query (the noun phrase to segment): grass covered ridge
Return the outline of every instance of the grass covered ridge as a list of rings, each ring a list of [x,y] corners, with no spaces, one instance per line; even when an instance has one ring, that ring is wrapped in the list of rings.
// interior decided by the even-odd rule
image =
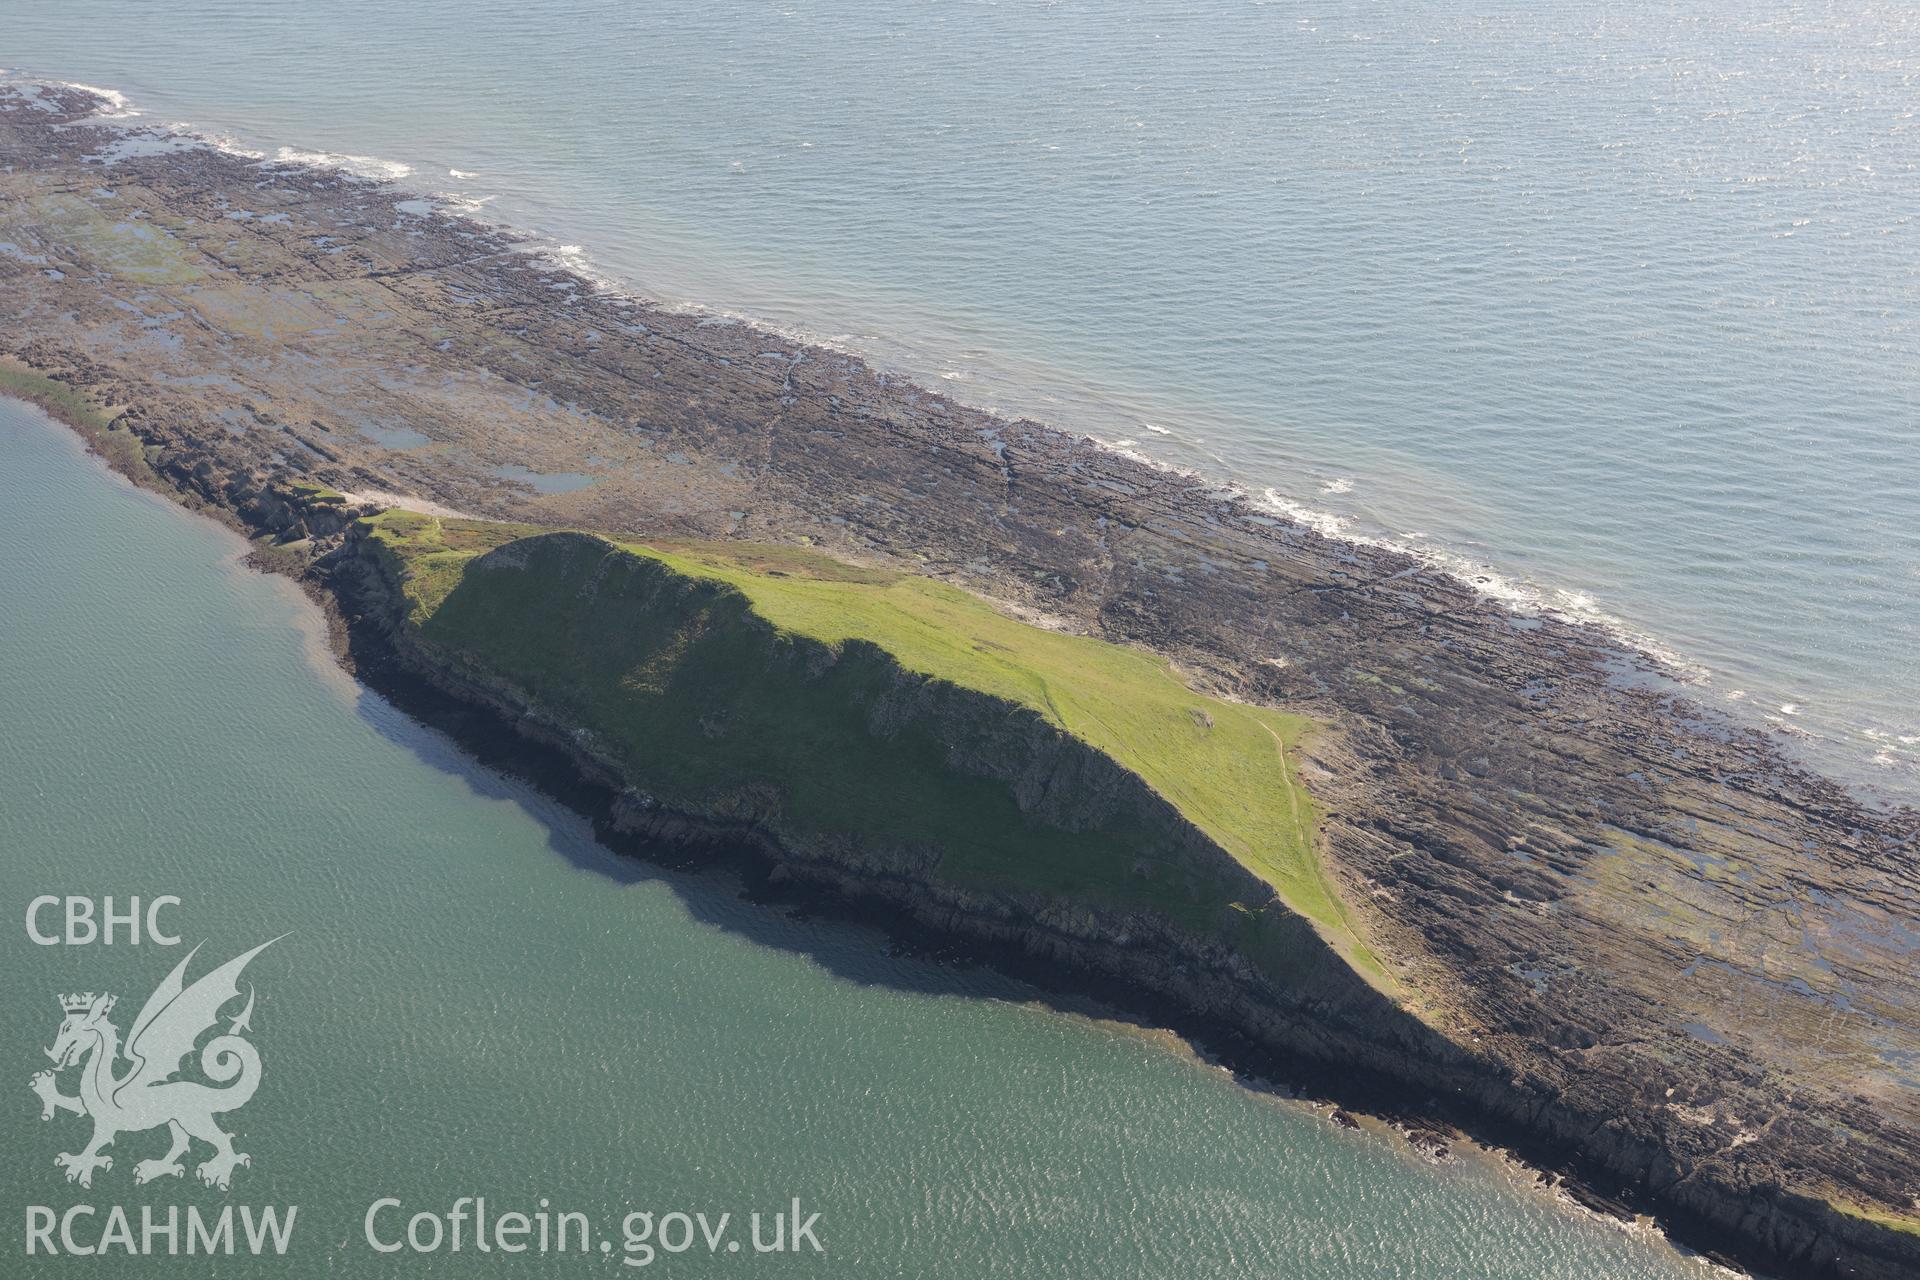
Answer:
[[[1828,1203],[1843,1214],[1870,1222],[1883,1227],[1909,1235],[1920,1236],[1920,1212],[1904,1214],[1881,1208],[1864,1206],[1844,1197],[1829,1197]],[[1916,1200],[1916,1209],[1920,1211],[1920,1200]]]
[[[1110,827],[1080,832],[1039,824],[1018,810],[1006,785],[946,768],[942,743],[906,734],[884,742],[869,731],[863,710],[892,678],[889,665],[1025,708],[1133,773],[1260,880],[1371,981],[1384,984],[1385,974],[1356,932],[1315,851],[1314,806],[1287,757],[1312,724],[1301,716],[1201,695],[1183,683],[1164,660],[1142,651],[1032,626],[955,587],[913,575],[846,564],[805,548],[743,544],[604,544],[590,592],[576,579],[588,570],[542,542],[524,543],[530,554],[561,557],[525,573],[468,573],[480,555],[544,530],[391,511],[367,520],[374,542],[394,559],[419,636],[502,674],[616,747],[667,802],[778,778],[784,815],[820,830],[862,831],[943,848],[938,875],[982,886],[1003,885],[1160,910],[1190,928],[1230,940],[1272,968],[1288,966],[1285,919],[1224,874],[1211,883],[1188,867],[1144,865],[1129,853],[1151,838]],[[816,642],[842,655],[824,684],[769,669],[759,630],[731,625],[751,615],[780,635]],[[649,601],[645,610],[623,612],[603,602],[609,595]]]

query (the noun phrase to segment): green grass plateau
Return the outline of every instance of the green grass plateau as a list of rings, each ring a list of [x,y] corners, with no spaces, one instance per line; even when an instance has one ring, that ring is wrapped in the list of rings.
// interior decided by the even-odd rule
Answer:
[[[1315,852],[1314,805],[1287,758],[1312,724],[1306,717],[1197,694],[1163,660],[1146,652],[1022,623],[959,588],[917,576],[848,564],[804,548],[737,543],[640,545],[531,537],[551,530],[389,511],[365,521],[400,582],[419,639],[514,683],[565,722],[585,726],[663,801],[711,809],[714,795],[752,793],[756,782],[777,784],[779,820],[816,832],[857,834],[942,849],[936,875],[980,888],[1008,887],[1162,912],[1187,928],[1235,943],[1270,971],[1293,971],[1304,949],[1290,940],[1301,916],[1351,965],[1379,985],[1386,975],[1357,935]],[[1030,711],[1129,770],[1272,890],[1291,917],[1229,875],[1137,856],[1155,834],[1106,826],[1079,832],[1041,823],[1019,810],[1007,785],[950,769],[944,743],[921,731],[876,738],[866,710],[897,681],[896,667]],[[797,659],[782,666],[777,653],[785,641],[811,642],[839,655],[828,671],[802,678]],[[524,572],[473,572],[480,556],[523,539]]]

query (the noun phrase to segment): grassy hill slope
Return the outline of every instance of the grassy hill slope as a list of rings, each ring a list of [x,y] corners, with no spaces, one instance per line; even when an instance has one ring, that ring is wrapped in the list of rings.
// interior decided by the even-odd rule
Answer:
[[[962,590],[923,578],[845,564],[803,548],[741,544],[625,545],[511,525],[435,518],[395,510],[367,522],[400,580],[419,640],[514,683],[560,719],[589,729],[664,803],[772,827],[940,849],[935,875],[974,887],[1020,889],[1163,913],[1191,930],[1233,942],[1272,971],[1298,962],[1286,916],[1297,914],[1371,981],[1385,980],[1315,856],[1313,804],[1286,757],[1312,724],[1302,717],[1196,694],[1159,657],[1022,623]],[[1285,912],[1225,866],[1182,849],[1141,804],[1035,797],[1035,786],[1067,792],[1052,754],[1050,781],[995,779],[999,758],[955,769],[956,752],[1019,759],[1034,753],[1035,720],[1132,774],[1273,893]],[[942,689],[987,696],[941,701]],[[1095,779],[1080,786],[1091,794],[1114,788]]]

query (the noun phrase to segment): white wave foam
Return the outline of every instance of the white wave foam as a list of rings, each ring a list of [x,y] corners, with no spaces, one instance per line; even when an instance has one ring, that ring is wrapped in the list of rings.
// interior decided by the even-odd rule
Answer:
[[[174,122],[164,124],[116,125],[118,137],[84,159],[91,162],[110,165],[123,160],[188,151],[204,147],[245,159],[258,161],[263,158],[262,153],[242,147],[228,135],[202,133],[185,123]]]
[[[462,193],[436,192],[436,198],[444,202],[450,209],[459,214],[474,217],[477,221],[481,210],[498,198],[495,194],[477,197]]]
[[[412,167],[404,163],[370,156],[320,151],[309,151],[281,145],[276,154],[276,163],[336,170],[365,181],[380,182],[396,181],[413,174]]]
[[[265,159],[265,153],[242,145],[229,134],[218,134],[195,133],[192,135],[221,153],[241,158],[258,161]]]
[[[1787,716],[1773,713],[1764,713],[1762,718],[1767,721],[1774,732],[1810,742],[1825,739],[1826,735],[1815,732],[1791,720]]]
[[[536,248],[537,255],[585,281],[595,292],[619,296],[625,287],[623,282],[599,269],[580,245],[566,244],[548,244]]]
[[[1305,506],[1271,489],[1264,489],[1258,501],[1263,506],[1329,538],[1403,553],[1464,583],[1482,595],[1523,616],[1547,615],[1580,625],[1590,625],[1656,660],[1679,678],[1690,683],[1706,683],[1708,670],[1600,608],[1590,595],[1575,590],[1545,587],[1504,576],[1489,565],[1445,548],[1414,540],[1403,541],[1358,531],[1347,518]]]
[[[1874,764],[1883,767],[1902,767],[1911,768],[1920,764],[1920,734],[1911,734],[1868,728],[1863,733],[1876,749],[1870,761]]]
[[[31,76],[0,67],[0,84],[19,91],[26,108],[51,114],[61,109],[51,94],[53,90],[70,89],[93,95],[103,101],[87,117],[95,121],[124,118],[139,115],[131,107],[125,95],[116,90],[74,82]]]
[[[448,175],[456,179],[465,180],[471,179],[477,177],[477,173],[462,170],[455,168],[448,168]]]
[[[1199,473],[1190,468],[1172,464],[1140,451],[1135,440],[1129,439],[1110,441],[1090,435],[1085,435],[1081,438],[1101,449],[1123,457],[1159,472],[1191,478],[1199,478]],[[1234,486],[1228,486],[1236,497],[1243,493]]]
[[[1344,494],[1352,491],[1354,482],[1350,478],[1342,477],[1337,477],[1322,485],[1322,492],[1330,495]]]
[[[209,132],[188,122],[174,121],[161,126],[152,126],[152,132],[179,139],[183,146],[203,145],[225,154],[249,160],[259,161],[265,159],[265,153],[242,145],[231,135],[223,132]]]
[[[91,118],[102,121],[137,118],[143,113],[132,107],[130,101],[125,94],[117,90],[78,82],[62,81],[52,81],[51,83],[92,94],[104,100],[107,107],[95,111]]]
[[[495,200],[495,196],[475,197],[447,197],[453,208],[478,222],[529,241],[527,249],[536,256],[585,280],[600,296],[623,305],[642,305],[674,314],[698,318],[700,324],[752,326],[762,332],[797,344],[868,360],[867,335],[846,333],[827,334],[776,322],[745,311],[714,306],[696,300],[651,293],[633,281],[601,271],[581,246],[527,237],[525,230],[501,218],[485,218],[478,213],[479,207]],[[1002,416],[992,410],[984,410],[996,417]]]
[[[1334,514],[1309,508],[1288,498],[1269,488],[1260,494],[1262,504],[1276,513],[1326,536],[1369,545],[1392,546],[1387,540],[1369,538],[1349,533],[1347,520]]]

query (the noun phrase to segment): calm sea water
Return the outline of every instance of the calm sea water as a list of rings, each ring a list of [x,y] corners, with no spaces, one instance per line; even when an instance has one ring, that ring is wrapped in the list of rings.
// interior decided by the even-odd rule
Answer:
[[[889,958],[875,933],[803,922],[739,903],[724,886],[657,873],[601,851],[579,821],[517,784],[477,768],[331,667],[311,607],[288,585],[244,570],[239,540],[108,477],[65,431],[10,401],[0,408],[0,862],[6,1086],[0,1128],[0,1273],[53,1274],[24,1258],[24,1206],[177,1204],[299,1205],[287,1260],[108,1261],[114,1276],[474,1275],[474,1254],[378,1257],[362,1242],[361,1215],[382,1196],[443,1212],[461,1195],[486,1194],[495,1213],[551,1206],[590,1212],[611,1239],[629,1208],[744,1213],[801,1201],[820,1214],[826,1260],[685,1255],[656,1262],[665,1273],[783,1276],[1460,1278],[1686,1280],[1710,1269],[1520,1188],[1485,1157],[1434,1170],[1385,1138],[1339,1130],[1304,1105],[1249,1093],[1161,1039],[1037,1007],[1019,985]],[[83,1123],[67,1114],[43,1124],[26,1084],[60,1023],[58,992],[107,989],[120,994],[122,1029],[184,947],[35,947],[20,928],[25,903],[42,893],[184,898],[171,920],[210,964],[290,930],[248,969],[265,1072],[259,1094],[229,1121],[252,1159],[228,1196],[174,1179],[135,1188],[131,1165],[164,1147],[162,1134],[123,1135],[90,1193],[66,1185],[52,1156],[79,1146]],[[630,1274],[611,1257],[487,1260],[512,1275]]]
[[[7,7],[0,66],[123,89],[149,122],[186,121],[257,148],[334,152],[578,248],[598,269],[655,297],[743,313],[853,346],[979,403],[1027,412],[1234,482],[1359,533],[1429,546],[1510,594],[1617,625],[1672,653],[1832,767],[1920,800],[1920,233],[1919,10],[1907,5],[1674,0],[1610,3],[1030,3],[990,0],[626,4],[616,0],[346,0],[328,5],[72,1]]]

